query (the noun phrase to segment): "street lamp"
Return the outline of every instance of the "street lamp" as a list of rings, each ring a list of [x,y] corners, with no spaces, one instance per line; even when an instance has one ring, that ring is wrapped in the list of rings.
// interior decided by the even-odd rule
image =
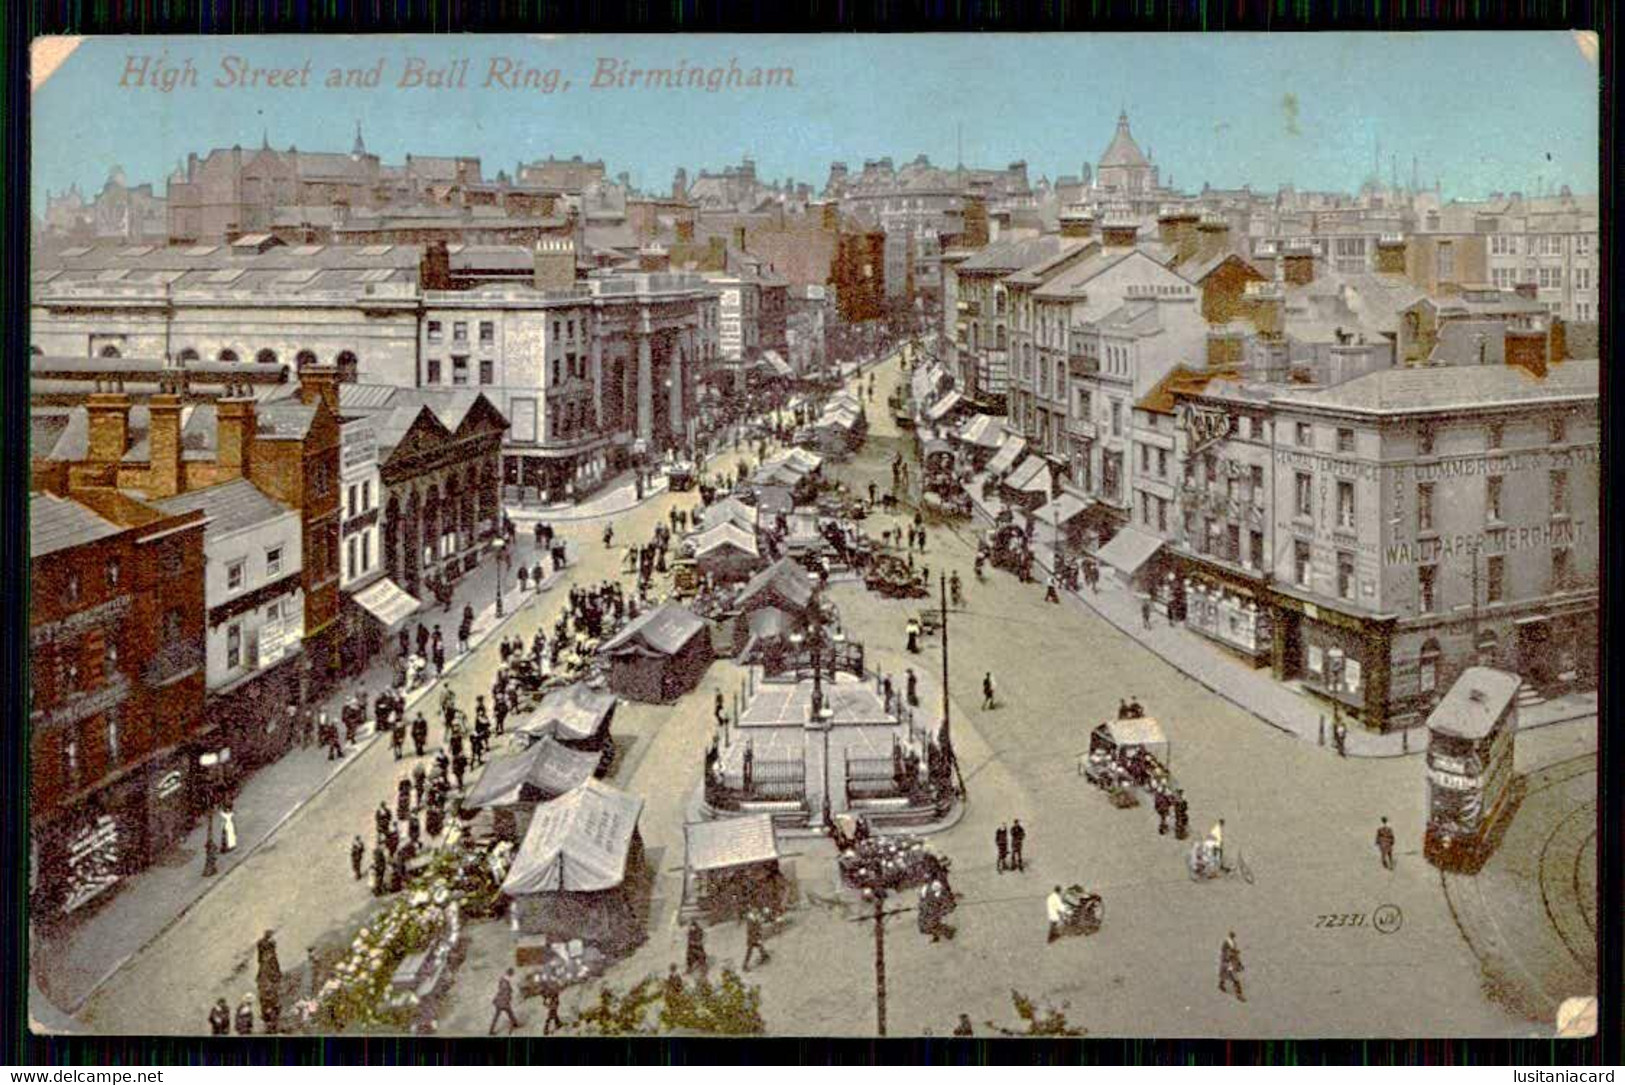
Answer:
[[[496,599],[496,615],[499,619],[504,616],[504,602],[503,598],[504,574],[510,562],[505,540],[499,536],[492,544],[497,556]]]

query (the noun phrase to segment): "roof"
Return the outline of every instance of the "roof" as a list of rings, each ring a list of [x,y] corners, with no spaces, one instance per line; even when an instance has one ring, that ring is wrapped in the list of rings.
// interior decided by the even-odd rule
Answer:
[[[1098,550],[1097,558],[1131,577],[1163,546],[1164,539],[1144,533],[1132,527],[1122,527],[1113,538]]]
[[[702,509],[702,523],[712,527],[725,523],[730,523],[753,530],[758,522],[758,509],[730,495]]]
[[[1034,514],[1034,518],[1040,522],[1057,526],[1064,525],[1088,509],[1094,503],[1064,490],[1060,495],[1038,509]]]
[[[731,547],[752,557],[758,556],[757,541],[754,532],[741,527],[733,522],[724,521],[702,531],[693,537],[695,557],[705,557],[724,547]]]
[[[527,833],[514,855],[502,892],[513,896],[545,892],[592,892],[612,889],[623,882],[632,839],[644,800],[593,779],[536,809]]]
[[[806,608],[813,595],[814,587],[810,574],[798,563],[788,558],[783,558],[757,574],[742,589],[738,602],[741,608],[760,594],[771,590],[782,600],[798,609]]]
[[[1239,374],[1232,370],[1194,370],[1180,365],[1166,375],[1135,405],[1135,409],[1152,413],[1172,415],[1176,404],[1176,395],[1194,395],[1202,393],[1211,381],[1220,378],[1239,378]]]
[[[1006,274],[1019,271],[1030,266],[1045,263],[1063,252],[1063,242],[1070,242],[1073,249],[1086,239],[1064,239],[1057,235],[1041,235],[1036,237],[997,242],[979,250],[960,264],[958,270],[960,274],[981,272]]]
[[[205,544],[246,529],[291,514],[294,510],[262,492],[249,480],[239,479],[217,485],[150,502],[155,507],[169,514],[203,511],[208,517],[205,527]]]
[[[317,412],[317,407],[296,402],[279,402],[259,406],[256,412],[255,436],[271,439],[304,439]]]
[[[1463,672],[1428,718],[1428,726],[1431,731],[1467,740],[1477,740],[1487,736],[1515,697],[1522,681],[1519,676],[1489,667],[1473,666]]]
[[[587,741],[598,735],[608,724],[619,701],[614,694],[606,690],[595,690],[583,683],[575,683],[564,688],[550,690],[518,726],[510,726],[510,730],[529,735],[551,734],[563,741]]]
[[[706,622],[690,611],[673,603],[667,603],[641,615],[602,647],[609,654],[624,653],[675,655],[696,636],[707,631]]]
[[[1464,368],[1447,366],[1392,368],[1379,370],[1326,389],[1283,395],[1275,401],[1282,408],[1324,409],[1360,413],[1399,414],[1479,409],[1579,399],[1596,399],[1599,394],[1599,363],[1595,358],[1558,363],[1542,379],[1515,365],[1470,367],[1470,376],[1464,376]]]
[[[30,503],[30,559],[38,559],[65,550],[94,542],[122,532],[125,528],[99,515],[78,502],[46,493],[32,493]]]
[[[578,750],[557,742],[550,736],[544,736],[524,750],[491,759],[460,802],[462,808],[468,810],[553,799],[579,787],[592,778],[601,758],[601,752]]]
[[[775,861],[780,858],[771,814],[763,813],[685,825],[685,842],[688,869],[695,871],[712,871]]]

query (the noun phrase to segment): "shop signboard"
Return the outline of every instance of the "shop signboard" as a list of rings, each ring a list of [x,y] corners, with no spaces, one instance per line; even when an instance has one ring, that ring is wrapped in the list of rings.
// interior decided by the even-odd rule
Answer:
[[[68,888],[63,905],[64,912],[72,913],[113,887],[119,881],[118,864],[119,831],[117,821],[109,815],[102,815],[84,827],[70,842],[68,852]]]
[[[344,425],[341,430],[341,474],[348,475],[377,461],[377,445],[376,434],[371,425],[361,422],[351,422]]]

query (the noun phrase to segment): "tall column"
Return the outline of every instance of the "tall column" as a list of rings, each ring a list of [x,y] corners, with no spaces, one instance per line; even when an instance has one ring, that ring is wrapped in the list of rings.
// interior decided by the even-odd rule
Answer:
[[[646,321],[637,334],[638,361],[637,366],[637,438],[647,441],[652,440],[653,435],[652,404],[652,347]]]
[[[671,433],[681,439],[684,432],[683,407],[684,400],[683,377],[683,357],[685,348],[682,335],[673,336],[669,353],[668,378],[670,384],[669,395],[669,426]]]

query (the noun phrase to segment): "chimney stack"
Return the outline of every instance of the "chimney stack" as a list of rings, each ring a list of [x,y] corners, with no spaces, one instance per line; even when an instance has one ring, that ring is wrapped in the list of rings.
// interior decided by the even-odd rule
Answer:
[[[1314,281],[1314,257],[1312,251],[1303,247],[1291,247],[1286,250],[1283,256],[1283,281],[1292,285],[1308,285]]]
[[[219,465],[239,477],[247,477],[250,451],[256,432],[255,402],[245,386],[228,386],[226,395],[219,399],[216,403],[218,459]]]
[[[301,402],[307,405],[312,405],[319,401],[325,403],[330,411],[336,416],[339,412],[339,388],[340,374],[336,365],[310,365],[299,371],[298,395]]]
[[[181,434],[182,398],[171,391],[153,396],[148,402],[149,418],[149,464],[148,491],[153,498],[174,497],[185,488],[182,460]]]
[[[1380,274],[1404,275],[1406,270],[1406,248],[1403,236],[1396,234],[1384,234],[1378,239],[1376,255],[1376,271]]]
[[[1505,332],[1505,361],[1507,365],[1523,368],[1537,378],[1545,378],[1547,371],[1547,345],[1545,332],[1539,329],[1517,328],[1508,326]]]
[[[1060,234],[1064,238],[1089,239],[1094,233],[1094,218],[1084,206],[1072,205],[1063,210],[1059,218]]]
[[[576,278],[576,251],[573,237],[546,237],[538,240],[533,251],[533,287],[538,290],[568,290],[574,286]]]
[[[1116,221],[1108,220],[1104,225],[1102,231],[1102,239],[1106,248],[1133,248],[1137,242],[1138,226],[1135,222],[1122,220]]]
[[[665,272],[670,270],[670,259],[669,252],[663,247],[656,244],[641,249],[639,253],[639,270],[647,272]]]
[[[420,285],[423,290],[438,290],[443,291],[452,289],[448,247],[445,241],[432,241],[425,246],[420,263]]]
[[[120,463],[128,448],[130,397],[122,391],[110,392],[94,392],[88,397],[87,406],[89,429],[89,460],[98,463]]]
[[[1194,247],[1196,257],[1204,262],[1213,259],[1226,251],[1229,246],[1229,222],[1219,218],[1201,217],[1195,225],[1196,239]]]
[[[970,249],[978,249],[986,246],[989,242],[989,224],[986,202],[980,196],[964,196],[962,200],[963,233],[961,243],[963,247]]]
[[[1159,241],[1173,248],[1175,263],[1183,263],[1199,255],[1201,251],[1201,240],[1197,229],[1199,217],[1195,212],[1178,208],[1163,211],[1158,220],[1158,235]]]

